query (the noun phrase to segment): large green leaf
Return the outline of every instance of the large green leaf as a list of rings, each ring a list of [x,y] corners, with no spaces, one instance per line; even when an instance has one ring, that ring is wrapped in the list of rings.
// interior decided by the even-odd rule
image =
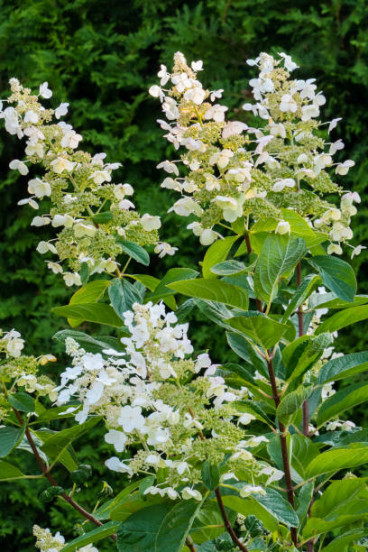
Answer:
[[[245,264],[241,262],[235,260],[223,261],[225,262],[218,263],[211,268],[211,272],[216,275],[223,276],[227,276],[237,274],[245,271],[247,268]]]
[[[0,461],[0,481],[3,481],[16,479],[20,479],[24,477],[24,474],[16,467],[9,463],[4,461]]]
[[[312,386],[308,387],[301,386],[285,395],[284,395],[277,409],[277,415],[280,421],[287,425],[287,424],[292,423],[293,416],[301,407],[305,400],[307,400],[310,395],[312,391]]]
[[[69,302],[70,305],[80,304],[93,303],[97,302],[100,298],[102,298],[107,288],[111,282],[110,280],[97,280],[92,282],[88,283],[74,293]],[[68,322],[71,327],[75,327],[83,323],[83,319],[72,318],[68,318]]]
[[[108,290],[111,303],[112,307],[117,315],[122,318],[124,312],[132,309],[133,304],[137,302],[139,303],[142,301],[142,297],[137,288],[125,279],[120,279],[118,278],[113,280]]]
[[[41,447],[44,453],[51,459],[53,463],[59,460],[70,444],[92,428],[100,421],[101,417],[92,417],[84,423],[61,431],[54,434],[45,441]],[[72,469],[76,469],[74,465]]]
[[[95,280],[97,281],[90,282],[75,292],[70,299],[69,304],[77,304],[92,303],[99,300],[104,294],[106,290],[109,286],[111,284],[111,280]]]
[[[148,266],[150,262],[150,257],[146,250],[135,242],[125,241],[118,238],[117,242],[124,252],[125,253],[139,263]]]
[[[177,503],[162,503],[145,508],[135,513],[119,525],[117,536],[117,546],[119,552],[148,552],[181,552],[196,515],[203,503],[201,502],[190,500]]]
[[[353,543],[357,543],[361,538],[368,535],[368,528],[364,529],[353,529],[337,537],[330,542],[327,546],[322,549],[322,552],[340,552],[346,550],[346,546]]]
[[[56,314],[68,318],[77,319],[80,321],[85,321],[108,326],[119,327],[123,326],[123,322],[115,312],[113,308],[109,305],[101,303],[92,303],[88,304],[83,304],[62,306],[53,308],[52,311]]]
[[[276,490],[269,487],[265,489],[266,494],[262,495],[258,493],[244,499],[234,496],[223,496],[223,501],[226,506],[244,515],[252,514],[258,516],[269,530],[274,531],[273,519],[270,524],[269,516],[288,527],[297,527],[299,523],[298,517],[286,499]],[[267,514],[264,518],[262,512],[266,511]],[[257,508],[257,503],[262,509]]]
[[[316,337],[310,336],[302,336],[288,345],[282,352],[282,356],[286,366],[286,375],[288,382],[290,382],[302,376],[306,371],[310,370],[323,354],[324,349],[331,345],[332,339],[331,334],[322,334]]]
[[[266,238],[261,252],[257,261],[254,279],[254,287],[256,296],[268,303],[274,299],[277,294],[278,286],[280,279],[284,277],[289,277],[292,271],[300,260],[306,254],[306,247],[304,239],[287,236],[283,236],[275,234],[271,234]]]
[[[233,511],[246,517],[250,515],[255,515],[259,519],[260,519],[266,529],[271,532],[278,532],[279,523],[275,515],[272,514],[252,497],[244,498],[237,496],[223,496],[222,499],[225,506]]]
[[[305,277],[302,282],[295,292],[290,301],[287,307],[281,320],[282,322],[286,322],[293,313],[297,311],[298,307],[305,302],[308,298],[319,285],[321,285],[321,277],[312,274]]]
[[[332,359],[323,365],[319,373],[318,383],[323,384],[332,381],[340,380],[352,375],[368,370],[368,352],[360,352],[346,355]]]
[[[341,414],[346,410],[358,405],[368,400],[368,383],[358,383],[341,389],[324,401],[318,413],[317,420],[318,427],[332,418]]]
[[[119,525],[119,522],[111,521],[85,534],[78,537],[63,547],[60,552],[74,552],[91,543],[94,543],[111,535],[116,533],[117,529]]]
[[[202,269],[203,277],[207,279],[215,279],[216,275],[211,272],[211,268],[215,265],[219,263],[224,261],[227,257],[233,244],[239,239],[239,236],[230,236],[215,242],[208,248],[204,257],[202,265]]]
[[[278,342],[288,329],[287,325],[278,322],[265,316],[259,315],[252,315],[254,316],[242,317],[234,317],[227,321],[230,326],[242,333],[248,338],[258,345],[266,349],[273,347]]]
[[[166,285],[171,289],[188,296],[221,303],[246,311],[248,309],[249,301],[248,295],[245,289],[243,288],[226,283],[219,280],[201,279],[194,280],[189,280],[179,281]]]
[[[303,537],[308,538],[352,523],[359,520],[367,519],[368,513],[368,492],[366,488],[366,482],[357,478],[333,481],[325,490],[320,498],[314,502],[311,511],[311,516],[308,520],[303,532]]]
[[[33,397],[27,393],[23,392],[18,392],[13,394],[9,394],[8,399],[9,402],[12,407],[22,412],[30,413],[35,411],[35,401]]]
[[[333,292],[336,296],[345,301],[353,301],[357,288],[357,284],[354,272],[351,266],[340,258],[332,256],[316,256],[307,260],[320,274],[324,285]]]
[[[24,427],[20,428],[8,426],[10,427],[0,427],[0,458],[6,457],[17,445],[21,440],[23,436],[24,432]]]
[[[368,444],[357,443],[346,447],[337,448],[321,453],[308,464],[306,471],[306,476],[309,478],[318,476],[327,473],[338,471],[342,469],[351,468],[365,464],[368,460]]]
[[[179,281],[186,280],[190,280],[196,278],[198,274],[198,272],[192,269],[186,268],[173,268],[168,270],[162,279],[155,288],[152,293],[147,295],[146,299],[152,301],[156,302],[160,300],[172,299],[175,300],[172,296],[176,293],[171,289],[169,289],[168,284]]]
[[[318,334],[325,332],[329,332],[331,333],[338,330],[364,320],[368,319],[368,306],[356,306],[358,307],[349,308],[335,314],[330,317],[321,324],[317,329],[315,333]]]

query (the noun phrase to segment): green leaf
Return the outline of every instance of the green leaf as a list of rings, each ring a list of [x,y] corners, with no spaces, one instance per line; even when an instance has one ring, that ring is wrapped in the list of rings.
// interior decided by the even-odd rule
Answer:
[[[91,543],[94,543],[111,535],[116,533],[117,529],[119,525],[119,522],[111,521],[85,534],[78,537],[72,541],[62,548],[60,552],[74,552],[87,545]]]
[[[346,410],[365,402],[368,398],[368,384],[363,382],[341,389],[324,401],[318,413],[317,420],[318,426],[322,425],[332,418],[339,415]]]
[[[311,517],[309,518],[303,531],[303,538],[307,538],[333,530],[353,523],[360,520],[367,519],[368,513],[368,494],[365,481],[357,478],[334,481],[327,487],[320,498],[315,501],[311,509]]]
[[[277,532],[279,527],[279,523],[275,515],[272,514],[252,497],[249,497],[245,499],[238,496],[223,496],[222,499],[225,506],[230,509],[246,517],[250,515],[255,515],[263,524],[266,529],[271,532]]]
[[[212,267],[217,264],[224,261],[227,257],[233,244],[238,240],[240,236],[231,236],[217,241],[212,244],[207,250],[203,260],[202,269],[203,277],[207,279],[214,279],[217,277],[211,271]]]
[[[54,307],[52,310],[55,314],[63,317],[77,319],[81,321],[85,321],[108,326],[117,327],[123,326],[123,322],[117,315],[111,306],[101,303],[89,303],[91,304],[70,305],[58,307]]]
[[[265,376],[269,377],[265,361],[252,346],[247,339],[241,334],[234,333],[230,332],[226,332],[227,341],[232,350],[241,358],[246,361],[253,374],[255,369],[257,370]]]
[[[202,479],[206,487],[210,490],[214,490],[218,487],[219,483],[220,475],[219,470],[217,465],[212,463],[208,460],[206,460],[203,465],[201,471]]]
[[[328,234],[314,231],[308,224],[304,218],[295,211],[287,208],[281,209],[283,217],[285,221],[289,222],[291,229],[291,234],[304,239],[308,248],[312,254],[319,253],[320,255],[324,254],[319,250],[324,250],[318,245],[328,240]]]
[[[132,309],[132,305],[137,302],[139,303],[142,301],[142,297],[139,292],[137,288],[125,279],[120,279],[118,278],[113,280],[108,290],[111,303],[112,307],[117,315],[122,319],[123,313],[127,311]],[[123,325],[123,322],[120,324]]]
[[[74,441],[94,427],[100,420],[100,417],[92,417],[84,423],[61,431],[54,434],[45,441],[41,447],[42,451],[54,462],[58,461],[69,446]],[[73,465],[72,471],[78,468]]]
[[[341,552],[345,549],[346,545],[353,543],[357,543],[361,538],[368,535],[368,529],[353,529],[337,537],[330,542],[327,546],[322,549],[322,552]]]
[[[101,212],[93,216],[93,221],[98,224],[105,224],[114,219],[114,214],[110,211],[103,211],[105,212]]]
[[[24,433],[24,428],[8,427],[2,426],[4,427],[0,427],[0,458],[6,457],[18,444],[22,440]]]
[[[117,350],[121,350],[121,343],[117,338],[109,336],[99,336],[98,338],[94,338],[83,332],[78,331],[74,330],[61,330],[54,335],[53,338],[60,342],[64,343],[67,337],[71,337],[76,341],[84,348],[89,352],[95,353],[103,350],[112,348]]]
[[[107,288],[111,282],[108,280],[96,280],[85,285],[81,288],[76,291],[72,296],[69,302],[70,305],[78,304],[93,303],[97,302],[104,295]],[[83,323],[84,319],[77,319],[69,318],[68,321],[71,327],[75,327]],[[88,264],[87,267],[88,270]]]
[[[172,297],[175,293],[173,290],[168,288],[167,285],[173,282],[184,280],[188,280],[196,278],[198,272],[192,269],[182,268],[171,268],[165,275],[155,288],[151,294],[147,295],[146,300],[148,300],[156,302],[161,299],[165,300],[171,298],[175,302],[174,298]]]
[[[149,255],[145,249],[136,243],[119,239],[118,238],[117,242],[124,252],[129,256],[139,263],[148,266],[150,262],[150,258]]]
[[[279,492],[267,486],[265,489],[267,495],[254,494],[253,498],[258,502],[281,523],[285,524],[288,527],[297,527],[299,524],[298,516],[289,503]]]
[[[0,480],[3,481],[22,478],[24,477],[24,474],[16,467],[4,461],[0,461]]]
[[[150,275],[144,274],[128,274],[130,275],[125,275],[143,284],[148,290],[153,291],[154,291],[157,286],[160,282],[161,281],[157,278]]]
[[[343,447],[321,453],[308,464],[306,471],[307,478],[315,477],[323,474],[341,470],[341,469],[352,468],[365,464],[368,460],[368,444],[359,444],[353,444],[348,447]]]
[[[277,415],[281,422],[287,424],[291,423],[293,415],[299,410],[304,402],[310,395],[312,391],[312,386],[306,387],[302,386],[291,392],[283,396],[283,397],[277,409]]]
[[[306,479],[306,470],[308,465],[314,458],[318,456],[321,445],[313,442],[308,438],[303,435],[292,434],[288,443],[288,447],[290,452],[290,463],[292,468],[300,477],[297,482],[299,483]]]
[[[35,412],[35,402],[33,398],[28,394],[24,392],[20,392],[9,395],[8,400],[12,407],[22,412]]]
[[[353,302],[357,288],[357,284],[354,272],[351,266],[340,258],[332,256],[316,256],[312,259],[308,259],[309,264],[315,268],[320,274],[324,285],[333,292],[336,296],[345,301]]]
[[[62,406],[50,408],[45,409],[40,415],[39,414],[35,423],[41,423],[48,422],[52,420],[62,420],[60,419],[75,417],[76,411],[64,414],[62,413],[65,412],[72,406],[79,407],[81,403],[70,404],[68,401],[68,404]]]
[[[204,501],[186,500],[188,501],[181,501],[175,505],[166,515],[159,529],[155,543],[155,550],[158,552],[166,551],[175,552],[181,552],[193,523],[196,516],[200,510]]]
[[[283,236],[275,234],[271,234],[266,238],[261,252],[257,261],[254,280],[254,288],[256,296],[268,303],[274,299],[277,294],[278,286],[280,279],[284,277],[288,278],[295,267],[300,260],[306,253],[306,247],[304,239],[287,236]]]
[[[188,296],[221,303],[246,311],[248,309],[249,301],[248,295],[244,288],[243,288],[226,283],[219,280],[202,279],[178,281],[167,285],[167,287]]]
[[[142,479],[136,481],[125,487],[113,498],[109,500],[97,509],[95,513],[95,517],[101,521],[105,520],[110,519],[111,512],[127,499],[131,496],[133,492],[137,490],[144,482],[148,480],[151,481],[151,475]],[[129,516],[132,512],[129,512],[124,519]],[[113,521],[123,521],[119,518]]]
[[[321,357],[325,348],[327,348],[332,342],[332,336],[328,332],[315,337],[311,336],[302,336],[294,341],[283,350],[282,356],[286,365],[286,374],[288,382],[292,381],[303,375],[306,371],[310,370]]]
[[[280,323],[265,316],[259,315],[253,315],[255,316],[241,317],[233,317],[227,321],[230,326],[242,333],[248,338],[258,345],[266,349],[273,347],[278,342],[288,329],[288,326]]]
[[[307,516],[310,505],[313,497],[314,485],[313,483],[308,483],[303,485],[300,490],[297,496],[296,506],[296,512],[300,521],[300,524],[303,524]]]
[[[259,518],[264,524],[267,529],[273,532],[275,529],[274,520],[289,527],[298,527],[299,521],[295,512],[287,501],[281,494],[274,489],[268,487],[264,489],[267,495],[254,494],[244,499],[234,496],[223,496],[223,501],[226,506],[245,516],[252,514]],[[270,515],[273,518],[270,521]],[[276,522],[276,530],[278,525]]]
[[[76,291],[72,296],[69,303],[71,305],[89,303],[97,302],[101,298],[102,298],[106,290],[112,282],[109,280],[94,280],[96,281],[90,282],[81,288]]]
[[[360,352],[346,355],[331,360],[322,366],[319,373],[318,383],[323,384],[332,381],[336,381],[367,370],[368,368],[368,352]]]
[[[305,277],[300,285],[295,292],[287,307],[281,320],[282,322],[286,322],[293,313],[297,311],[298,307],[305,302],[308,298],[319,285],[321,285],[321,277],[312,274]]]
[[[346,309],[333,315],[322,323],[317,329],[315,333],[318,334],[326,332],[332,333],[339,330],[343,328],[364,320],[368,319],[368,306],[359,306]]]
[[[197,515],[193,523],[190,535],[196,544],[201,544],[218,537],[224,533],[223,519],[220,512],[217,502],[211,501],[207,501]],[[236,513],[232,511],[228,511],[229,522],[233,523],[236,517]],[[197,552],[202,549],[200,548],[196,548]],[[182,552],[188,552],[185,548]],[[213,550],[217,552],[217,548]]]
[[[211,268],[211,273],[222,276],[237,274],[246,270],[247,268],[245,264],[241,262],[235,260],[223,261],[225,262],[218,263]]]
[[[151,506],[135,513],[119,525],[117,536],[117,547],[119,552],[148,552],[161,552],[165,551],[169,552],[181,552],[196,515],[201,507],[202,502],[190,500],[177,503],[163,503]]]
[[[225,320],[232,317],[232,312],[223,304],[217,302],[211,301],[207,301],[199,299],[191,299],[205,317],[220,326],[228,329],[229,327]]]

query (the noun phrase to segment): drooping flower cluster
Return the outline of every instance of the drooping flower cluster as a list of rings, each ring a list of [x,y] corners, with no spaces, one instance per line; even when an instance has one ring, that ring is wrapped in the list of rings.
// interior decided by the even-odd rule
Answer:
[[[46,83],[40,86],[39,95],[34,95],[14,78],[10,80],[12,94],[7,101],[11,104],[3,110],[0,104],[0,117],[4,119],[6,131],[20,138],[26,137],[25,161],[13,160],[10,164],[10,168],[18,171],[23,175],[33,174],[28,183],[29,198],[19,201],[39,210],[39,200],[50,198],[50,213],[41,213],[33,218],[32,225],[39,227],[49,225],[59,230],[57,238],[49,241],[40,241],[36,249],[40,253],[57,255],[60,262],[48,261],[48,266],[53,272],[62,274],[67,285],[80,285],[80,270],[83,263],[87,263],[90,273],[97,272],[113,273],[119,268],[117,258],[122,252],[118,240],[127,240],[143,245],[158,244],[157,230],[161,227],[160,217],[144,214],[141,218],[130,199],[134,192],[131,184],[112,184],[112,172],[119,167],[120,163],[105,163],[105,153],[93,155],[78,149],[82,136],[75,131],[71,125],[58,120],[67,114],[69,104],[63,103],[54,110],[45,108],[40,102],[40,98],[50,98],[52,94]],[[39,164],[46,170],[43,176],[37,176],[31,166]]]
[[[48,528],[44,529],[38,526],[39,525],[34,525],[33,530],[33,535],[37,538],[35,545],[41,552],[59,552],[65,545],[65,538],[58,531],[54,536]],[[98,552],[98,550],[93,544],[89,544],[85,546],[75,551],[77,552]]]
[[[200,219],[188,226],[204,245],[209,245],[221,235],[214,228],[215,224],[232,223],[245,216],[245,225],[249,225],[249,216],[254,221],[275,219],[275,231],[281,234],[289,233],[292,229],[284,210],[296,211],[321,238],[330,241],[328,253],[342,254],[341,244],[349,241],[353,235],[350,226],[351,217],[357,212],[354,203],[361,202],[357,192],[348,192],[339,186],[328,171],[332,168],[338,176],[346,174],[355,163],[350,160],[335,164],[332,157],[345,146],[341,140],[331,142],[323,137],[323,129],[326,124],[328,134],[335,128],[339,119],[324,123],[318,120],[320,108],[326,101],[321,92],[316,92],[315,78],[306,81],[290,79],[290,72],[298,67],[288,55],[281,53],[278,60],[264,53],[255,60],[248,60],[249,64],[260,66],[260,76],[250,81],[256,104],[246,103],[243,108],[259,118],[262,128],[255,129],[240,121],[225,121],[227,107],[216,103],[223,91],[206,91],[197,77],[197,72],[202,69],[202,62],[193,62],[189,67],[182,53],[178,52],[174,57],[174,66],[172,74],[163,64],[158,74],[161,86],[155,85],[150,88],[150,95],[160,98],[168,122],[159,120],[160,126],[168,133],[164,136],[177,148],[186,148],[180,160],[187,168],[185,176],[180,176],[179,169],[180,161],[165,161],[157,165],[168,173],[161,186],[179,192],[183,196],[170,208],[181,216],[194,215]],[[341,196],[340,207],[326,200],[324,196],[333,192]],[[359,254],[363,246],[354,247],[353,255]],[[239,224],[235,231],[242,232]],[[170,89],[165,88],[170,81]]]
[[[0,378],[4,386],[6,386],[6,394],[1,394],[0,401],[0,420],[6,417],[11,409],[11,407],[8,401],[8,396],[18,391],[23,390],[29,393],[36,393],[37,396],[45,397],[46,395],[52,401],[56,401],[57,395],[54,382],[48,376],[40,374],[40,368],[50,362],[57,361],[53,355],[48,354],[37,357],[23,355],[24,341],[21,337],[20,333],[14,329],[4,334],[0,329],[0,353],[5,354],[5,358],[0,365]]]
[[[58,404],[67,404],[71,397],[77,397],[83,405],[74,417],[82,423],[90,413],[104,416],[108,430],[104,440],[114,446],[117,453],[124,453],[124,460],[117,456],[107,459],[106,464],[109,469],[131,475],[140,472],[156,474],[165,470],[165,481],[149,489],[147,493],[166,495],[170,498],[201,498],[200,492],[193,487],[201,480],[201,467],[206,458],[218,463],[229,453],[227,468],[233,477],[237,469],[250,469],[250,482],[257,476],[266,483],[272,474],[262,471],[265,467],[255,461],[249,449],[268,439],[246,436],[243,426],[251,422],[255,416],[239,412],[234,405],[236,401],[249,395],[246,388],[235,389],[229,388],[206,352],[193,359],[193,348],[187,335],[188,324],[178,324],[174,312],[165,313],[164,304],[133,304],[133,310],[124,314],[125,324],[131,334],[121,340],[126,349],[124,353],[108,350],[96,354],[88,353],[69,337],[66,342],[67,351],[73,358],[73,363],[61,376]],[[134,455],[130,450],[130,444],[137,450]]]

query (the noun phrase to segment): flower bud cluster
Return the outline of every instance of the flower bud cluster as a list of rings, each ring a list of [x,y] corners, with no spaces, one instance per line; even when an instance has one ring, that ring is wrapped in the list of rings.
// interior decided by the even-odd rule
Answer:
[[[304,218],[310,227],[330,241],[328,253],[342,254],[341,244],[349,241],[354,236],[350,227],[351,218],[357,211],[354,203],[360,203],[359,194],[345,190],[334,181],[334,175],[345,175],[354,164],[351,160],[335,163],[332,157],[345,146],[341,140],[331,142],[325,135],[333,131],[340,119],[324,123],[319,120],[320,108],[326,101],[322,93],[316,91],[315,79],[292,80],[289,73],[298,67],[287,54],[281,53],[278,59],[263,53],[256,59],[247,62],[260,68],[259,76],[250,81],[255,103],[245,103],[242,108],[259,118],[261,128],[252,128],[241,121],[225,121],[227,107],[216,103],[224,90],[214,91],[205,90],[197,77],[197,72],[202,70],[202,61],[194,62],[189,66],[180,51],[174,55],[174,68],[171,74],[163,64],[159,72],[160,84],[150,87],[150,95],[160,98],[167,121],[157,121],[166,132],[165,138],[177,149],[184,148],[185,152],[175,161],[164,161],[157,166],[169,174],[161,186],[179,192],[183,196],[169,209],[181,216],[195,215],[199,219],[188,226],[204,245],[208,245],[221,236],[213,227],[218,224],[225,226],[245,216],[244,224],[249,225],[249,217],[256,221],[272,218],[277,220],[276,232],[282,234],[291,233],[290,223],[283,218],[282,209],[295,211]],[[324,198],[336,192],[340,197],[339,207]],[[186,166],[186,176],[180,176],[179,164]],[[358,255],[364,247],[358,245],[351,255]]]
[[[4,419],[8,414],[11,409],[10,405],[7,399],[8,395],[24,389],[27,393],[36,393],[36,395],[42,397],[47,396],[52,401],[57,400],[57,394],[54,383],[48,376],[40,374],[40,368],[50,362],[57,361],[53,355],[48,354],[38,357],[21,355],[24,347],[24,341],[19,333],[15,329],[3,334],[0,329],[0,353],[5,354],[5,358],[0,365],[0,379],[7,388],[6,394],[1,395],[0,404],[0,419]]]
[[[33,173],[28,182],[29,197],[18,203],[30,205],[35,210],[39,210],[39,201],[48,198],[50,211],[35,216],[31,224],[37,227],[50,225],[58,231],[57,238],[47,241],[40,241],[36,250],[41,254],[52,254],[58,256],[58,262],[48,261],[48,266],[53,272],[62,274],[67,285],[80,285],[80,271],[82,263],[87,263],[90,273],[99,272],[113,273],[119,269],[117,258],[122,252],[118,239],[131,241],[143,246],[153,244],[158,245],[158,230],[161,225],[160,217],[144,214],[141,218],[130,198],[134,192],[131,184],[113,184],[112,172],[120,167],[120,163],[106,163],[104,153],[93,155],[78,149],[82,136],[75,131],[71,125],[58,120],[67,114],[69,104],[63,103],[54,110],[44,108],[39,97],[50,98],[52,94],[46,83],[40,86],[39,95],[34,95],[14,78],[9,81],[12,93],[7,101],[10,105],[4,109],[0,108],[0,117],[4,119],[6,131],[20,138],[26,137],[25,161],[13,160],[9,167],[25,175]],[[45,172],[43,176],[35,176],[31,165],[41,165]]]
[[[33,530],[33,534],[36,538],[35,546],[39,549],[40,552],[59,552],[65,545],[65,538],[58,531],[54,536],[48,528],[44,529],[38,526],[39,525],[34,525]],[[98,552],[98,550],[93,544],[89,544],[85,546],[75,551],[77,552]]]
[[[258,474],[257,464],[248,448],[259,445],[245,439],[245,431],[241,426],[250,422],[255,417],[249,416],[243,419],[231,403],[247,396],[247,388],[235,389],[229,388],[206,352],[193,358],[193,347],[187,335],[188,324],[178,324],[174,312],[166,313],[163,303],[154,306],[151,302],[144,305],[135,303],[132,310],[124,313],[124,319],[130,335],[121,339],[126,351],[105,350],[96,354],[88,353],[71,338],[66,339],[67,353],[73,357],[72,365],[61,376],[61,384],[57,389],[59,394],[57,404],[67,404],[72,397],[78,398],[82,404],[74,418],[79,422],[84,422],[89,414],[98,414],[104,417],[108,430],[104,439],[113,446],[119,455],[106,460],[106,466],[111,470],[132,475],[139,472],[156,474],[165,472],[164,482],[150,488],[147,493],[165,495],[172,499],[180,497],[201,499],[200,494],[194,487],[201,479],[201,466],[206,459],[218,462],[222,461],[226,453],[231,453],[229,469],[236,468],[239,463],[244,471],[244,461]]]

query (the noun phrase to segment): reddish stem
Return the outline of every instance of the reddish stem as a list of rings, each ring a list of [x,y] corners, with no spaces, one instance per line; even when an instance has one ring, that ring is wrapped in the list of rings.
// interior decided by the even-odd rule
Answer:
[[[285,433],[285,426],[279,421],[280,439],[280,443],[286,484],[286,488],[288,500],[293,509],[295,509],[295,503],[293,486],[292,482],[290,465],[288,456],[287,441]],[[276,408],[277,409],[280,403],[280,398],[277,387],[272,358],[270,358],[267,363],[270,381],[273,393],[273,397]],[[293,527],[291,529],[291,537],[296,547],[298,543],[297,529]]]
[[[48,480],[55,487],[59,486],[53,477],[49,472],[47,467],[43,461],[38,451],[30,431],[29,432],[29,427],[25,426],[25,434],[36,460],[40,468],[42,473]],[[75,501],[68,495],[64,491],[59,495],[67,502],[84,517],[93,523],[98,526],[102,526],[103,523],[86,510]],[[24,425],[25,423],[20,413],[17,409],[13,408],[14,413],[21,425]],[[116,535],[111,535],[111,538],[116,541]]]
[[[309,409],[308,400],[305,400],[302,406],[303,420],[303,434],[307,437],[309,437]],[[304,336],[304,316],[302,306],[300,305],[297,312],[298,319],[298,323],[299,337]],[[299,262],[296,267],[296,282],[298,288],[301,284],[301,262]]]
[[[229,520],[227,516],[226,510],[224,505],[222,499],[221,493],[219,488],[215,488],[215,493],[219,507],[224,523],[225,529],[226,529],[235,545],[243,552],[249,552],[246,546],[240,541],[235,533]]]

